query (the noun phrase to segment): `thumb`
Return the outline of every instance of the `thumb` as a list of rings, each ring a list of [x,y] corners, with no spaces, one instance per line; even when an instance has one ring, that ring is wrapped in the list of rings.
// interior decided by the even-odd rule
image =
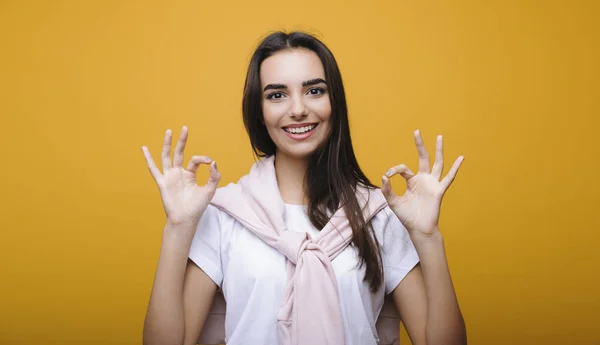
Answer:
[[[396,196],[394,192],[390,181],[389,178],[384,175],[383,177],[382,175],[382,186],[381,190],[389,205],[390,204],[391,204]]]
[[[217,164],[214,160],[213,162],[211,162],[209,170],[210,170],[210,175],[208,179],[207,185],[210,189],[210,190],[214,191],[217,189],[219,182],[221,178],[221,175],[217,168]]]

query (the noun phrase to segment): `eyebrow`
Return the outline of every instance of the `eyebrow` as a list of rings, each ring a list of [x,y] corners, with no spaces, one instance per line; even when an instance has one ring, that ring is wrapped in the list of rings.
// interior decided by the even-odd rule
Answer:
[[[324,79],[320,78],[310,79],[312,80],[303,81],[302,83],[302,87],[311,86],[323,83],[327,85],[326,81]],[[264,87],[263,92],[270,89],[287,89],[287,85],[283,84],[269,84]]]

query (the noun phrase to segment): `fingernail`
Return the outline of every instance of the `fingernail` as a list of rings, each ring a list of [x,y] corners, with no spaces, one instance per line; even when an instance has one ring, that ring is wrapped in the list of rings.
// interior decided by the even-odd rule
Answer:
[[[382,175],[382,185],[385,184],[385,179]]]
[[[216,161],[212,161],[214,162],[214,167],[217,171],[218,170]]]
[[[389,170],[384,174],[389,177],[391,175],[391,171]]]

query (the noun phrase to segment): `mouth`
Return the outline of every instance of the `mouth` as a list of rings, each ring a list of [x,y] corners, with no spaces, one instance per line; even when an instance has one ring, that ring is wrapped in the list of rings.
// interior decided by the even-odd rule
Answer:
[[[305,123],[307,124],[294,125],[282,127],[283,130],[289,138],[299,141],[304,140],[310,137],[318,126],[318,123]]]
[[[301,127],[296,126],[292,126],[282,127],[283,130],[288,133],[293,134],[304,134],[312,131],[319,125],[317,124],[306,124],[308,125],[300,126]]]

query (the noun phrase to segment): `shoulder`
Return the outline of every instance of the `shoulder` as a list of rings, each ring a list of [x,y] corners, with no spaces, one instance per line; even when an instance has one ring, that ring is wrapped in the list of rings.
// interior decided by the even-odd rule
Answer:
[[[371,220],[371,224],[376,235],[381,244],[386,245],[390,243],[395,243],[402,242],[406,243],[411,241],[408,231],[390,207],[386,205],[383,209],[373,216]]]
[[[402,226],[399,220],[390,207],[386,205],[385,207],[378,212],[372,217],[371,221],[373,228],[377,231],[383,231],[392,228],[397,228]]]
[[[218,201],[225,198],[238,196],[242,193],[242,189],[240,184],[238,183],[230,183],[226,185],[218,188],[217,188],[211,202]]]
[[[203,214],[198,225],[198,230],[205,228],[217,229],[221,232],[227,232],[233,229],[236,224],[236,220],[224,211],[217,207],[212,204],[209,204]]]
[[[361,183],[359,183],[356,187],[355,191],[357,199],[361,204],[365,203],[374,204],[388,204],[380,188],[372,186],[366,186]]]

